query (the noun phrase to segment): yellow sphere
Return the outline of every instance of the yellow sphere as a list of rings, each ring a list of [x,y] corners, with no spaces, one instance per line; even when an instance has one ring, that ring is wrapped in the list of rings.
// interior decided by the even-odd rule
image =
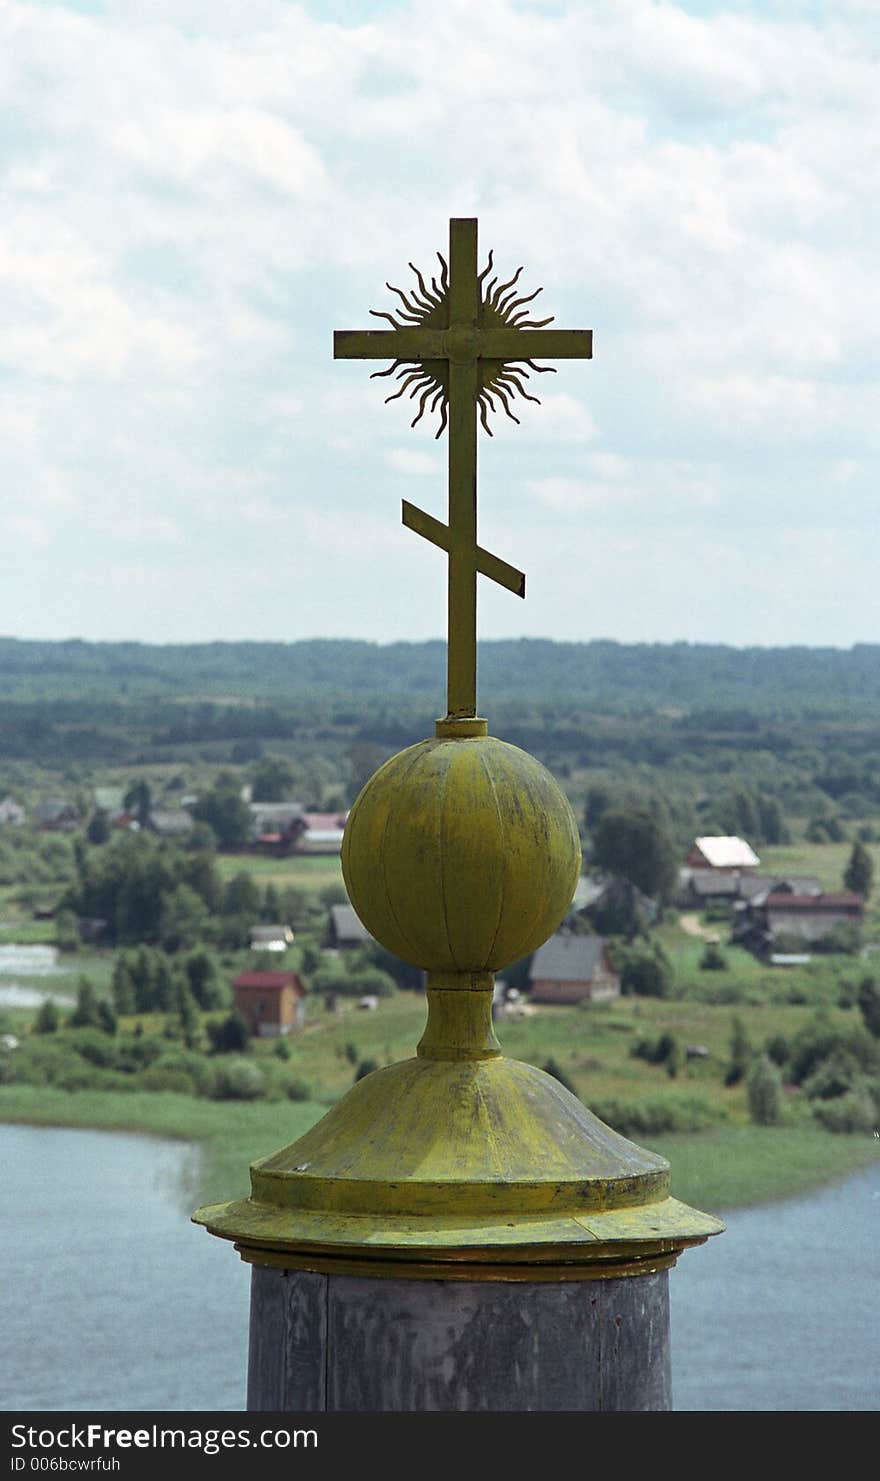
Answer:
[[[492,736],[426,740],[394,756],[368,781],[351,810],[342,847],[343,876],[354,908],[369,932],[392,953],[431,972],[480,972],[497,970],[534,950],[551,935],[568,910],[580,870],[581,854],[577,825],[570,804],[550,773],[529,754]]]

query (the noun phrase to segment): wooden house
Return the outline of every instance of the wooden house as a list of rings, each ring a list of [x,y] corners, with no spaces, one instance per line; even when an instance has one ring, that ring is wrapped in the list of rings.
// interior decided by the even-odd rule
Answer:
[[[75,806],[64,799],[54,798],[45,798],[38,803],[34,809],[34,818],[39,828],[44,831],[72,831],[80,825],[80,816]]]
[[[706,836],[696,838],[688,853],[685,863],[691,868],[697,870],[735,871],[752,870],[759,866],[760,860],[745,840],[735,836]]]
[[[620,993],[620,980],[610,961],[604,941],[596,935],[555,935],[535,953],[530,967],[531,999],[533,1003],[576,1003],[587,999],[601,1001],[618,997]]]
[[[372,937],[363,924],[350,904],[336,904],[330,908],[331,933],[334,946],[341,949],[351,948],[363,945],[372,941]]]
[[[299,854],[318,854],[331,855],[340,853],[348,812],[336,813],[323,813],[303,812],[304,825],[295,842],[295,851]]]
[[[862,897],[852,892],[845,891],[816,895],[799,895],[783,892],[774,892],[767,896],[763,906],[767,928],[774,938],[778,936],[799,936],[809,941],[818,940],[825,936],[836,926],[846,922],[861,925],[864,915],[864,903]]]
[[[303,809],[301,803],[288,801],[279,803],[249,802],[252,819],[251,847],[255,852],[281,856],[290,852],[305,828]]]
[[[303,1023],[305,1014],[305,988],[297,973],[288,971],[244,971],[233,982],[235,1007],[245,1020],[251,1033],[257,1037],[272,1037],[286,1034]]]
[[[279,924],[253,926],[250,931],[250,950],[257,951],[284,952],[294,941],[294,933],[289,925]]]

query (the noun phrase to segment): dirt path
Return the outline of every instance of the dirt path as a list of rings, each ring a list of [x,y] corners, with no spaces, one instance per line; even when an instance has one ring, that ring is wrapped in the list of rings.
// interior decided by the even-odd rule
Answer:
[[[688,934],[703,940],[717,943],[719,938],[717,932],[700,926],[699,917],[695,914],[682,914],[679,918],[680,927]]]

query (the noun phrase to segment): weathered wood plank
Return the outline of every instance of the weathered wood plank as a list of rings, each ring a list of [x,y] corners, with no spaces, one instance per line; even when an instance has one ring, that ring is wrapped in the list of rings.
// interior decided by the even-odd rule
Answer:
[[[378,1412],[533,1411],[628,1411],[669,1409],[670,1399],[667,1273],[623,1279],[557,1283],[441,1282],[316,1275],[263,1269],[254,1283],[254,1318],[265,1330],[253,1343],[248,1405],[253,1410]]]
[[[279,1411],[283,1408],[284,1374],[283,1348],[284,1332],[284,1307],[282,1282],[278,1279],[284,1272],[254,1265],[252,1269],[249,1333],[247,1405],[249,1411]]]

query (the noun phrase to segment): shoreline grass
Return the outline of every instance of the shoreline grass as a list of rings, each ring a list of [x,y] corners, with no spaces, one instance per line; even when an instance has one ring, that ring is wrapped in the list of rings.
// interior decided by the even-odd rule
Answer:
[[[315,1102],[214,1102],[166,1092],[65,1091],[29,1085],[0,1085],[0,1123],[115,1131],[150,1135],[188,1142],[200,1152],[180,1195],[193,1206],[247,1195],[249,1162],[269,1154],[301,1136],[328,1108]],[[660,1135],[646,1139],[652,1149],[667,1157],[672,1167],[673,1196],[714,1214],[792,1196],[834,1181],[871,1164],[880,1156],[880,1141],[871,1135],[835,1135],[813,1126],[778,1127],[726,1126],[692,1134]]]

